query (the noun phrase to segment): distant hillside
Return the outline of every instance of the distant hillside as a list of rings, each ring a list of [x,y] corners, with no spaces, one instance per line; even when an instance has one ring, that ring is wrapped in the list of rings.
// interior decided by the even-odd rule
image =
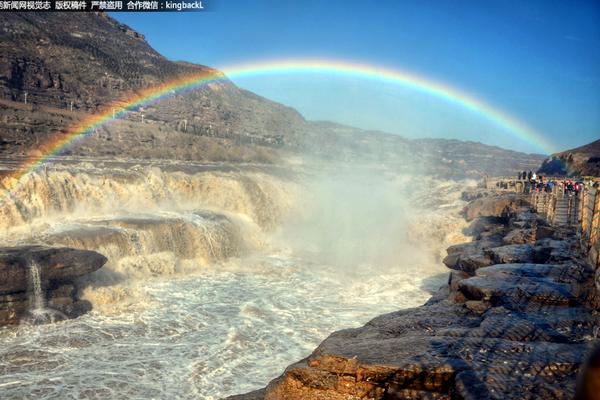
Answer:
[[[549,175],[566,175],[589,176],[600,176],[600,139],[588,144],[577,148],[554,154],[549,158],[545,160],[539,170],[539,172]]]
[[[68,110],[87,113],[96,111],[100,106],[142,88],[149,87],[185,74],[204,72],[223,77],[221,72],[205,66],[168,60],[150,47],[141,34],[102,13],[0,13],[0,99],[24,103],[26,94],[29,104]],[[160,123],[173,130],[184,130],[190,133],[217,136],[235,135],[258,136],[257,140],[284,135],[291,145],[306,122],[297,111],[243,90],[225,80],[208,85],[184,96],[176,96],[144,110],[146,122]],[[17,129],[34,131],[44,125],[31,124],[26,114],[15,120]],[[4,129],[12,129],[5,125]]]
[[[454,178],[470,177],[479,178],[485,175],[495,176],[506,175],[514,175],[523,170],[536,170],[546,157],[539,154],[528,154],[487,145],[477,142],[446,139],[424,139],[410,140],[399,136],[377,131],[366,131],[355,128],[329,122],[313,122],[307,135],[313,139],[308,141],[310,152],[331,159],[339,159],[344,161],[367,160],[376,163],[383,163],[389,166],[413,172],[419,172]]]
[[[92,135],[69,149],[69,154],[99,157],[149,159],[156,158],[181,160],[274,163],[293,155],[308,155],[327,160],[349,162],[370,162],[453,177],[509,174],[541,164],[541,156],[519,153],[477,143],[431,139],[414,141],[382,132],[366,131],[329,122],[308,122],[295,110],[240,88],[225,78],[190,92],[174,96],[129,114],[123,119],[100,128]],[[142,34],[102,13],[1,13],[0,18],[0,155],[4,157],[19,155],[39,156],[37,147],[54,136],[65,132],[76,122],[89,117],[105,104],[131,93],[192,72],[203,72],[224,78],[221,72],[206,66],[168,60],[149,46]]]

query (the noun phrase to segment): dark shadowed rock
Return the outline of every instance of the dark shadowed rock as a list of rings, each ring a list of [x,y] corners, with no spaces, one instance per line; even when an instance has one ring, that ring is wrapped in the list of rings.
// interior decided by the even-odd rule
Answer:
[[[468,227],[463,230],[463,234],[474,237],[478,239],[480,235],[484,232],[488,232],[493,231],[499,232],[503,230],[505,226],[503,219],[498,217],[478,217],[473,220]]]
[[[47,285],[48,283],[68,281],[74,278],[88,274],[102,267],[107,261],[106,257],[93,251],[82,250],[67,248],[57,248],[38,246],[24,246],[20,247],[0,248],[0,294],[6,294],[27,291],[30,286],[30,264],[35,263],[39,268],[42,282]]]
[[[91,310],[91,304],[87,301],[78,298],[76,289],[72,283],[73,279],[90,273],[102,267],[107,260],[104,256],[96,252],[66,248],[58,248],[38,246],[21,246],[23,247],[0,248],[0,325],[13,324],[18,324],[21,320],[30,316],[33,305],[31,265],[35,263],[39,272],[42,295],[47,303],[48,310],[44,310],[48,316],[55,320],[67,318],[74,318]]]
[[[576,243],[573,237],[562,240],[557,240],[549,238],[538,240],[535,244],[535,249],[537,256],[537,258],[548,262],[553,263],[572,261],[575,257],[576,251]]]
[[[486,267],[494,264],[493,260],[489,256],[483,252],[478,252],[460,258],[456,266],[457,269],[464,271],[472,275],[480,268]]]
[[[534,258],[534,251],[533,247],[527,244],[516,244],[510,245],[501,246],[486,250],[486,254],[497,264],[516,263],[522,263],[533,262]]]
[[[509,232],[503,239],[503,243],[508,245],[513,244],[526,244],[532,242],[534,239],[534,234],[532,229],[523,228],[525,229],[516,229]]]

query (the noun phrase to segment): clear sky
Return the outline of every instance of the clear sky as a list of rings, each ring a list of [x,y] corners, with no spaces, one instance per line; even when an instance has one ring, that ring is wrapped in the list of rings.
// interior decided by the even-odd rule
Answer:
[[[293,58],[317,58],[343,60],[408,71],[447,84],[486,101],[525,123],[546,137],[559,149],[571,148],[600,138],[600,1],[554,0],[406,0],[357,1],[353,0],[254,0],[208,0],[212,5],[212,12],[143,14],[121,13],[111,15],[146,35],[147,40],[158,51],[173,60],[184,60],[220,68],[247,62]],[[237,84],[266,97],[296,108],[308,119],[336,121],[364,128],[382,130],[410,137],[439,137],[475,140],[524,151],[541,152],[540,148],[517,139],[475,113],[469,112],[454,104],[401,87],[358,78],[326,75],[291,74],[272,76],[266,75],[233,79]]]

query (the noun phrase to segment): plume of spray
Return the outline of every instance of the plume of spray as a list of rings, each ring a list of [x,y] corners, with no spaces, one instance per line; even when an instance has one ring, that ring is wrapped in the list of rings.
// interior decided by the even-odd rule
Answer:
[[[322,173],[318,173],[307,178],[305,184],[307,195],[283,225],[279,233],[281,242],[288,244],[302,259],[308,260],[317,266],[316,274],[325,270],[335,273],[335,279],[346,279],[353,281],[375,274],[402,273],[409,270],[411,274],[421,270],[422,275],[441,274],[445,272],[441,262],[441,255],[448,243],[448,235],[455,232],[457,218],[453,215],[449,217],[452,221],[440,217],[448,212],[438,213],[433,217],[433,206],[422,204],[422,195],[431,192],[432,185],[440,185],[429,177],[418,176],[408,171],[401,174],[379,167],[341,164],[331,166]],[[440,198],[440,203],[447,200]]]

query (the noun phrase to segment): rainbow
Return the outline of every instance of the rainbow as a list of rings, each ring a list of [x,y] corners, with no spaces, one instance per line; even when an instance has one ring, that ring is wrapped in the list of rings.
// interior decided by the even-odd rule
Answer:
[[[544,137],[529,126],[483,100],[450,86],[407,71],[383,68],[372,65],[342,61],[317,59],[313,60],[301,59],[290,59],[242,64],[221,68],[223,74],[214,71],[182,76],[165,83],[136,92],[105,106],[97,113],[70,127],[67,131],[39,147],[36,152],[42,156],[24,164],[4,180],[5,191],[10,195],[16,188],[23,177],[58,156],[71,144],[90,135],[98,128],[122,117],[129,112],[159,101],[170,96],[187,92],[211,83],[232,79],[256,76],[267,76],[287,74],[327,74],[337,76],[348,76],[385,82],[420,92],[448,102],[467,110],[483,118],[516,138],[536,147],[548,154],[554,153],[555,149]]]

